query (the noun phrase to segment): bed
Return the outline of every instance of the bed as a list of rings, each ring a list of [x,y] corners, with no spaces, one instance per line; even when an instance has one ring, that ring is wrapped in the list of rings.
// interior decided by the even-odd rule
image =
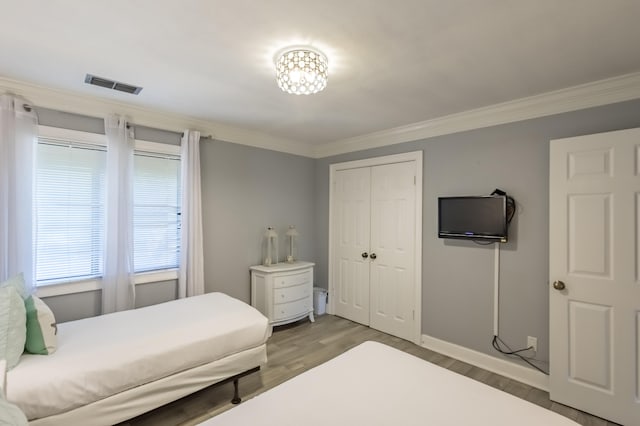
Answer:
[[[128,419],[213,384],[231,378],[236,379],[245,373],[254,371],[266,362],[266,340],[272,333],[267,318],[247,304],[221,293],[211,293],[147,307],[59,324],[57,351],[51,355],[23,355],[18,365],[7,373],[7,399],[21,408],[33,426],[69,424],[112,424]]]
[[[273,425],[288,426],[365,425],[369,426],[384,425],[419,425],[458,426],[462,425],[523,426],[577,426],[575,422],[558,414],[481,383],[385,345],[375,342],[365,342],[343,354],[217,416],[204,422],[201,426]]]

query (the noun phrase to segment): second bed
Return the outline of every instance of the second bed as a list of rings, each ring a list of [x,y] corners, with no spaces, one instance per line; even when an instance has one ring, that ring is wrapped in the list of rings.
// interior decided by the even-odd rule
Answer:
[[[367,425],[401,425],[406,426],[421,425],[456,426],[464,425],[521,426],[577,426],[575,422],[549,410],[406,353],[377,342],[366,342],[335,358],[292,379],[201,424],[201,426],[274,425],[286,426]]]

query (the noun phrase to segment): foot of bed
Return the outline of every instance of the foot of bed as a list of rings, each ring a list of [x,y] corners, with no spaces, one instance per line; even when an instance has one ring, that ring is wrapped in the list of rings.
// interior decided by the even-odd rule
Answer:
[[[310,322],[314,323],[313,322],[315,321],[314,316],[314,315],[313,311],[309,313],[309,318]]]

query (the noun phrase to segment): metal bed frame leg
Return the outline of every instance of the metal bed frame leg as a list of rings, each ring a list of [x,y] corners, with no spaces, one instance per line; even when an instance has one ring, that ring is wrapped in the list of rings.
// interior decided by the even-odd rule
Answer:
[[[231,401],[232,404],[238,404],[242,401],[239,395],[239,379],[243,377],[252,373],[260,371],[260,366],[255,367],[228,378],[220,382],[218,382],[219,384],[233,382],[234,388],[234,395]]]
[[[239,396],[239,380],[240,379],[236,378],[233,380],[234,390],[234,396],[232,400],[231,401],[232,404],[238,404],[241,402],[241,398]]]

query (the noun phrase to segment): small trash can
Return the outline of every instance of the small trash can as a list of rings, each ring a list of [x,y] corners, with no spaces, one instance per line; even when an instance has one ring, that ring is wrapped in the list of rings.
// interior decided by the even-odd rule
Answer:
[[[327,290],[323,288],[317,287],[313,287],[313,297],[314,315],[322,315],[326,313],[327,294]]]

